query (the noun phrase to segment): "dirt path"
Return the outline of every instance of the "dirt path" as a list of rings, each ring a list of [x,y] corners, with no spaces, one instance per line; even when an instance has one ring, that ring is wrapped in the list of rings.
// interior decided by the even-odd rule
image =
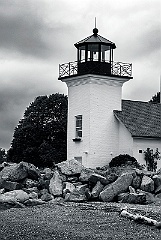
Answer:
[[[125,239],[150,240],[154,239],[159,240],[161,239],[161,231],[152,226],[149,226],[137,223],[125,218],[120,217],[120,206],[124,206],[117,204],[103,204],[98,203],[82,204],[46,204],[41,206],[24,208],[20,209],[13,208],[6,210],[0,212],[0,240],[8,239],[9,240],[50,240],[59,239],[63,240],[67,239],[72,240],[79,240],[83,239],[88,240],[121,240]],[[131,205],[129,206],[135,211],[139,211],[158,220],[161,218],[161,207],[144,207],[139,205],[134,209],[135,206]]]

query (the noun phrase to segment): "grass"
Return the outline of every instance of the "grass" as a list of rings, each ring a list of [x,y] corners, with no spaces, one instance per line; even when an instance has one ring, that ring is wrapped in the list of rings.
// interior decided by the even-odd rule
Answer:
[[[150,240],[154,239],[157,240],[161,239],[161,231],[155,227],[137,223],[125,218],[121,217],[119,210],[122,205],[113,203],[96,203],[78,204],[74,203],[54,204],[49,203],[44,205],[24,208],[11,208],[7,210],[0,210],[0,240],[5,240],[3,239],[12,240],[50,240],[59,239],[63,240],[67,239],[72,240],[82,240],[80,239],[89,240],[121,240],[125,239]],[[159,221],[161,214],[161,210],[160,206],[144,206],[138,205],[136,209],[133,211],[140,211],[145,215],[153,218]],[[127,205],[131,207],[136,207],[136,205]]]

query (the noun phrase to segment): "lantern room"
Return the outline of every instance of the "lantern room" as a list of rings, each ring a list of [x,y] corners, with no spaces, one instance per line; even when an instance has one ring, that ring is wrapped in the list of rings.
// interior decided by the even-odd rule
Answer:
[[[75,46],[78,50],[77,54],[78,68],[78,73],[82,74],[83,73],[104,74],[111,74],[111,64],[113,61],[113,51],[116,47],[114,43],[106,39],[99,35],[98,34],[98,29],[94,27],[93,31],[93,35],[90,36],[82,40],[75,44]]]
[[[95,28],[93,30],[93,34],[86,38],[74,44],[74,45],[77,49],[77,61],[73,62],[66,63],[59,65],[59,77],[60,81],[63,78],[70,77],[78,75],[91,74],[111,76],[115,76],[133,78],[131,77],[132,71],[132,64],[119,62],[114,62],[113,55],[113,51],[116,47],[115,43],[114,43],[103,37],[98,34],[98,30],[99,29]]]

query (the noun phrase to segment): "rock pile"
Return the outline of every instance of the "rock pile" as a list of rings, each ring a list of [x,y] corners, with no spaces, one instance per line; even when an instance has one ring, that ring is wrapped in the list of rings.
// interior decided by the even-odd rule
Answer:
[[[58,199],[62,199],[66,201],[82,202],[87,201],[100,201],[109,202],[114,201],[126,203],[143,204],[148,204],[154,202],[156,198],[161,198],[161,173],[158,174],[137,169],[126,170],[120,175],[107,171],[85,168],[77,161],[73,159],[58,163],[53,170],[45,168],[42,172],[33,165],[25,162],[10,164],[4,164],[0,166],[0,204],[9,204],[23,207],[24,206],[31,206],[44,203],[50,201],[55,201]]]

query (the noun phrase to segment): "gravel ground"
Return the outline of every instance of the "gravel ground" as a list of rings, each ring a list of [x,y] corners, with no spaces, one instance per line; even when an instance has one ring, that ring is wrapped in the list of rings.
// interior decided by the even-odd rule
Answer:
[[[0,240],[50,240],[59,239],[63,240],[67,239],[72,240],[82,240],[80,239],[89,240],[121,240],[125,239],[129,240],[133,239],[138,240],[153,240],[151,239],[160,240],[161,238],[161,230],[154,228],[156,227],[137,223],[133,221],[120,216],[120,209],[126,206],[134,213],[138,212],[161,222],[161,207],[148,205],[144,206],[140,205],[134,205],[111,203],[100,203],[88,203],[84,204],[76,203],[49,203],[44,205],[24,208],[12,208],[0,211]]]

